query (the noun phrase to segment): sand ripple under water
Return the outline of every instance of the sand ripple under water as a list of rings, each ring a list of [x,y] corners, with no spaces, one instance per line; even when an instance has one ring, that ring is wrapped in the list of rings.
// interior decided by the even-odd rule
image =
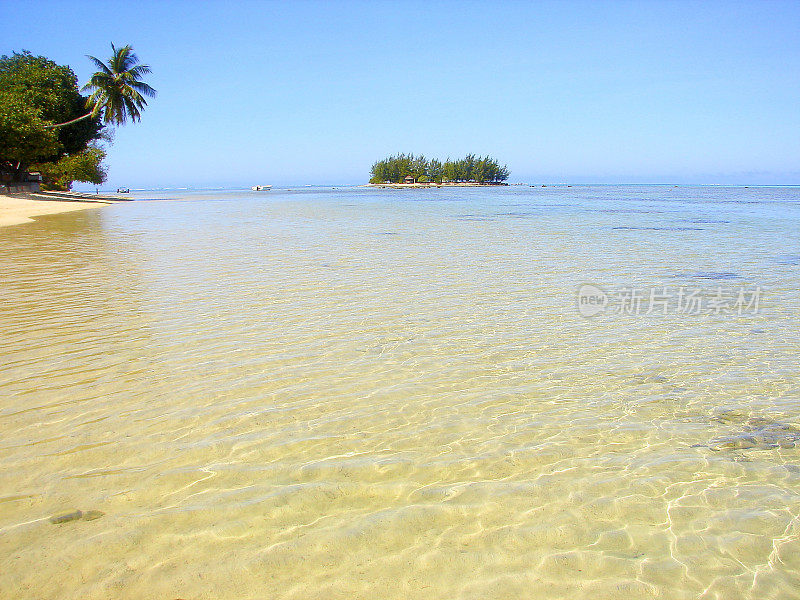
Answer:
[[[347,190],[193,197],[185,202],[136,202],[0,230],[0,393],[0,597],[25,599],[488,598],[793,598],[800,587],[800,291],[800,269],[782,256],[797,256],[800,245],[798,190],[578,186],[492,190]],[[574,298],[580,285],[676,286],[761,286],[766,291],[759,314],[579,315]],[[736,273],[735,279],[697,277],[697,273]]]

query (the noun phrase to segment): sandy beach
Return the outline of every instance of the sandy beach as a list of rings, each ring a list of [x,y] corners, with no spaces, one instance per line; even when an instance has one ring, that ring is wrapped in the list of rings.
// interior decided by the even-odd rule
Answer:
[[[0,227],[32,222],[34,217],[97,208],[108,203],[107,201],[75,200],[60,200],[54,201],[33,199],[17,196],[0,195]]]

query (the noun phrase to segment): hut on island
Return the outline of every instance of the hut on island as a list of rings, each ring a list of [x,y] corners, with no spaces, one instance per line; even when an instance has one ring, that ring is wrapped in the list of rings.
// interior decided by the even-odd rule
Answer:
[[[407,175],[404,179],[404,183],[407,184],[412,184],[416,183],[416,179],[412,176],[411,175]]]

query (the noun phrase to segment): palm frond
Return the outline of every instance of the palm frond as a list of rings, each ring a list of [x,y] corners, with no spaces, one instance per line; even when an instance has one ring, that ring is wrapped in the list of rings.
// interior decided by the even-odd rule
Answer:
[[[107,74],[111,74],[110,69],[106,65],[106,64],[99,59],[95,57],[90,55],[86,55],[95,65],[98,68],[103,72]]]
[[[156,96],[157,91],[140,79],[151,72],[149,65],[140,64],[137,56],[129,45],[118,48],[112,43],[112,55],[105,64],[95,57],[88,56],[100,70],[93,74],[81,90],[92,92],[87,101],[87,108],[91,108],[94,116],[102,114],[103,122],[120,125],[125,124],[129,118],[135,122],[141,119],[141,111],[147,104],[145,97],[152,98]]]
[[[131,67],[128,71],[129,73],[138,79],[142,75],[150,74],[151,72],[149,65],[140,64],[142,65],[138,65]]]
[[[147,84],[143,82],[139,81],[133,81],[129,83],[130,87],[134,89],[144,95],[148,97],[153,98],[157,96],[157,91]]]

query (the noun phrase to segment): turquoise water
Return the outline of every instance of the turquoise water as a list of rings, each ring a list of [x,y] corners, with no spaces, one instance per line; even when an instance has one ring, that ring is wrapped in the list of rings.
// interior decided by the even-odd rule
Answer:
[[[800,367],[800,189],[643,186],[512,187],[380,191],[362,188],[190,193],[182,201],[168,194],[140,193],[151,199],[40,219],[35,223],[0,229],[0,357],[0,591],[11,598],[119,598],[789,598],[800,588]],[[51,524],[49,518],[77,510],[103,512],[102,517]],[[586,317],[586,289],[599,299],[598,312]]]

